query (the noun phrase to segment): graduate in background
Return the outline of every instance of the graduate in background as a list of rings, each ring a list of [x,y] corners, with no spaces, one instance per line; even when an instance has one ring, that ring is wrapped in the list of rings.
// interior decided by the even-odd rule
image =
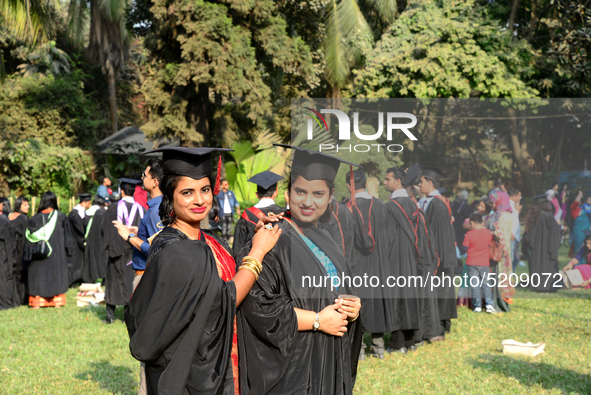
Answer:
[[[554,274],[559,272],[558,261],[558,254],[561,236],[560,227],[555,220],[553,210],[553,206],[551,202],[547,200],[546,195],[540,195],[533,198],[536,204],[532,206],[525,219],[525,233],[522,247],[523,253],[528,259],[529,264],[530,286],[531,289],[538,292],[555,292],[562,288],[562,282],[557,282]],[[540,281],[531,281],[539,276]],[[548,277],[548,273],[552,276],[546,281]],[[536,277],[532,277],[535,273]]]
[[[346,259],[351,260],[352,252],[354,245],[354,222],[352,214],[349,207],[349,203],[337,202],[333,194],[331,202],[331,218],[326,222],[322,222],[318,224],[319,228],[324,229],[329,232],[329,233],[335,242],[340,248]]]
[[[364,170],[356,168],[353,172],[353,185],[349,173],[345,174],[346,183],[350,193],[354,196],[355,202],[351,204],[354,223],[354,245],[352,253],[348,259],[351,263],[353,274],[362,278],[365,274],[369,277],[375,276],[384,281],[395,272],[394,267],[395,263],[388,260],[388,251],[390,247],[391,237],[387,230],[387,210],[381,200],[372,197],[366,190],[366,176]],[[384,333],[393,331],[396,327],[395,307],[390,288],[380,287],[368,287],[359,293],[363,307],[361,311],[364,332],[371,333],[371,356],[384,359],[385,346],[383,337]],[[365,359],[364,345],[362,344],[360,359]]]
[[[26,239],[25,237],[28,221],[28,212],[30,207],[28,199],[20,195],[15,201],[14,212],[9,214],[9,218],[15,230],[16,254],[16,273],[17,297],[19,304],[24,305],[28,304],[28,262],[23,260],[24,247]]]
[[[114,224],[115,220],[134,230],[127,238],[135,236],[139,224],[144,215],[144,210],[142,206],[133,200],[133,196],[136,186],[142,181],[126,178],[119,178],[122,200],[110,205],[104,217],[104,225],[105,232],[104,237],[105,245],[109,258],[107,267],[105,296],[106,306],[106,317],[105,324],[112,324],[115,319],[115,309],[118,304],[126,306],[133,291],[133,285],[134,271],[131,265],[133,248],[129,241],[121,238]]]
[[[104,236],[105,232],[103,220],[106,213],[107,203],[105,199],[97,195],[94,200],[92,205],[86,212],[85,223],[86,221],[86,230],[85,241],[86,245],[84,258],[85,260],[83,278],[84,283],[93,283],[100,279],[105,279],[108,260],[108,251],[105,247]]]
[[[425,218],[424,213],[419,207],[417,198],[418,194],[417,185],[420,179],[421,174],[419,164],[415,163],[406,173],[406,181],[404,184],[404,188],[408,196],[418,209],[418,217],[416,229],[417,242],[416,247],[419,253],[419,258],[417,262],[417,274],[421,276],[425,284],[429,281],[436,271],[439,264],[439,260],[429,236],[427,222]],[[437,295],[436,291],[429,286],[424,286],[419,291],[420,327],[415,333],[415,346],[419,346],[423,345],[425,340],[429,343],[445,340],[445,337],[441,335],[441,322],[439,318],[439,313]]]
[[[441,284],[437,288],[439,315],[442,327],[441,336],[451,331],[451,319],[457,318],[457,311],[455,289],[452,281],[443,281],[444,275],[453,279],[454,269],[458,264],[456,253],[455,238],[452,225],[451,206],[449,200],[441,195],[437,189],[441,180],[445,175],[439,168],[423,166],[423,171],[419,183],[420,190],[425,196],[420,199],[419,206],[424,211],[431,242],[439,259],[439,263],[434,274],[441,279]]]
[[[36,309],[43,307],[60,307],[65,306],[66,302],[65,294],[69,285],[68,257],[72,252],[74,241],[71,237],[70,222],[65,214],[58,211],[57,198],[53,192],[49,191],[43,194],[36,215],[29,219],[26,234],[27,241],[25,244],[23,260],[29,261],[28,279],[29,293],[29,306]],[[49,250],[47,254],[40,254],[37,248],[41,240],[48,244]]]
[[[257,185],[257,190],[256,195],[259,201],[255,206],[244,210],[239,220],[237,221],[234,233],[233,250],[236,255],[240,250],[254,235],[255,228],[260,219],[272,213],[278,215],[285,212],[285,208],[275,204],[275,199],[278,195],[278,182],[285,178],[270,171],[265,171],[257,174],[247,181]]]
[[[328,233],[317,226],[319,221],[329,221],[331,198],[334,193],[334,182],[340,162],[352,164],[325,154],[292,146],[275,144],[295,150],[288,190],[290,209],[278,223],[283,232],[276,245],[266,256],[263,262],[265,268],[238,312],[240,354],[240,391],[242,395],[287,394],[352,394],[362,338],[362,329],[358,316],[361,305],[350,284],[341,284],[334,288],[329,284],[317,286],[305,282],[306,275],[317,280],[328,276],[332,282],[343,275],[352,276],[351,270],[340,249]]]
[[[2,310],[18,306],[20,304],[18,296],[17,287],[16,265],[17,261],[16,250],[17,252],[17,244],[15,238],[15,230],[11,222],[8,218],[8,212],[7,215],[0,215],[0,310]]]
[[[163,194],[159,213],[165,228],[152,239],[146,269],[130,301],[125,317],[130,339],[130,349],[133,357],[145,363],[147,394],[238,394],[238,349],[235,314],[237,308],[246,296],[260,273],[265,271],[260,262],[275,243],[281,232],[277,227],[261,227],[252,240],[252,248],[238,268],[228,245],[210,230],[201,230],[201,221],[217,216],[217,200],[214,196],[219,188],[219,177],[221,170],[221,156],[216,177],[212,177],[211,151],[228,149],[171,147],[154,150],[146,153],[163,152],[164,174],[160,188]]]
[[[85,220],[86,212],[91,206],[92,195],[88,194],[78,194],[79,202],[72,210],[68,216],[70,223],[70,227],[74,243],[70,259],[69,274],[69,283],[70,285],[78,281],[82,280],[84,271],[85,240],[86,232]]]

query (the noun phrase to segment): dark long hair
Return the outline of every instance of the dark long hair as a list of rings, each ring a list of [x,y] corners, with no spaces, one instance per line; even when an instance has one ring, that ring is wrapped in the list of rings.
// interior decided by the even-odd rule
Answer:
[[[8,216],[12,211],[11,207],[10,202],[7,198],[2,197],[1,199],[0,197],[0,203],[2,214]]]
[[[525,233],[530,233],[538,225],[540,214],[541,216],[542,211],[547,211],[542,207],[545,202],[541,204],[534,204],[528,212],[524,221],[525,223]],[[547,203],[551,204],[549,201]]]
[[[25,202],[29,202],[29,200],[23,196],[19,196],[15,201],[15,210],[13,211],[20,213],[20,214],[24,214],[26,215],[27,213],[22,211],[21,208],[22,204]]]
[[[160,185],[160,189],[162,193],[162,201],[159,207],[159,215],[164,226],[168,226],[173,224],[177,220],[177,216],[174,212],[174,193],[182,176],[181,175],[165,174],[162,179],[162,183]],[[212,192],[213,197],[212,208],[209,214],[209,219],[212,220],[218,216],[219,208],[217,199],[213,192],[215,185],[215,177],[211,175],[206,178],[208,178]]]
[[[39,206],[37,210],[37,213],[39,213],[46,209],[51,208],[55,210],[58,210],[57,198],[55,194],[51,191],[47,191],[42,195]]]
[[[333,201],[332,197],[335,186],[334,181],[329,180],[325,180],[327,186],[329,190],[330,196],[329,203],[327,209],[319,219],[319,222],[324,223],[329,222],[331,218],[331,215],[333,211]],[[291,191],[292,181],[292,175],[296,177],[293,180],[297,180],[297,177],[302,177],[302,176],[294,172],[291,173],[288,183],[288,196]]]

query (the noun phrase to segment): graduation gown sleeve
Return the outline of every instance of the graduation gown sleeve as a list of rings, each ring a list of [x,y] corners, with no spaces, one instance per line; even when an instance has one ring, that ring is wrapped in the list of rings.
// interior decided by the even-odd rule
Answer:
[[[149,386],[158,387],[158,394],[169,394],[174,395],[184,393],[209,394],[234,394],[234,388],[230,361],[236,304],[236,290],[233,282],[225,282],[219,278],[214,257],[204,242],[186,239],[172,243],[149,256],[146,270],[130,301],[125,317],[130,340],[130,351],[135,358],[145,363]]]

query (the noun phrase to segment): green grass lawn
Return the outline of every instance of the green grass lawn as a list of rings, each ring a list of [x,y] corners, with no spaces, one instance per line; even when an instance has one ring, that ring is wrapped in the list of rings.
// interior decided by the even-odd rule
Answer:
[[[419,394],[423,393],[478,394],[502,393],[517,394],[591,394],[591,290],[585,291],[563,291],[542,299],[527,291],[520,291],[510,313],[493,315],[472,313],[465,308],[459,308],[459,319],[454,321],[452,331],[446,341],[420,347],[417,352],[404,355],[388,355],[385,360],[368,359],[360,362],[355,394]],[[129,355],[127,333],[124,323],[118,320],[114,325],[103,325],[104,308],[77,308],[75,301],[76,290],[72,289],[67,293],[68,303],[66,308],[31,310],[26,307],[0,312],[0,394],[131,394],[137,392],[139,377],[139,363]],[[504,338],[525,342],[546,342],[546,352],[534,358],[506,356],[502,354],[501,342]],[[561,250],[561,267],[568,262],[565,251]],[[118,318],[122,319],[122,308],[117,309]]]

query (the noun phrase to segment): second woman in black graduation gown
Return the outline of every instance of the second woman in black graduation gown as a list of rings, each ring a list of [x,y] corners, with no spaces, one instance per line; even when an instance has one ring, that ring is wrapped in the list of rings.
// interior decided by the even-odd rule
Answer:
[[[292,167],[292,181],[289,201],[291,210],[279,224],[283,232],[276,245],[266,256],[263,262],[265,269],[239,309],[238,318],[241,394],[282,394],[351,395],[353,390],[362,338],[362,328],[360,318],[348,324],[342,337],[323,333],[322,319],[318,331],[298,330],[300,323],[295,308],[309,311],[300,313],[307,317],[310,312],[335,314],[329,311],[340,304],[334,302],[340,294],[356,294],[351,284],[341,284],[338,290],[304,283],[304,278],[318,279],[327,277],[327,270],[301,236],[306,237],[329,258],[340,277],[344,274],[353,277],[348,262],[328,232],[309,222],[299,222],[293,212],[302,203],[295,203],[294,193],[300,193],[295,184],[300,176],[306,180],[334,180],[340,162],[336,158],[291,146],[280,145],[296,149]],[[358,311],[347,310],[351,314],[358,315]],[[327,181],[328,191],[333,194]],[[327,214],[317,211],[315,215]],[[330,325],[325,321],[325,330]]]
[[[298,331],[298,321],[294,308],[319,312],[333,303],[339,294],[356,294],[351,287],[341,286],[337,291],[322,287],[302,288],[302,278],[307,275],[317,279],[326,276],[326,272],[314,254],[303,241],[293,226],[286,219],[279,222],[283,232],[275,247],[265,258],[263,262],[265,269],[241,307],[238,316],[240,355],[241,394],[351,394],[356,374],[358,357],[361,347],[362,334],[361,319],[350,323],[343,337],[332,336],[321,332]],[[328,233],[316,226],[302,226],[301,231],[328,256],[340,273],[352,274],[339,248]]]

